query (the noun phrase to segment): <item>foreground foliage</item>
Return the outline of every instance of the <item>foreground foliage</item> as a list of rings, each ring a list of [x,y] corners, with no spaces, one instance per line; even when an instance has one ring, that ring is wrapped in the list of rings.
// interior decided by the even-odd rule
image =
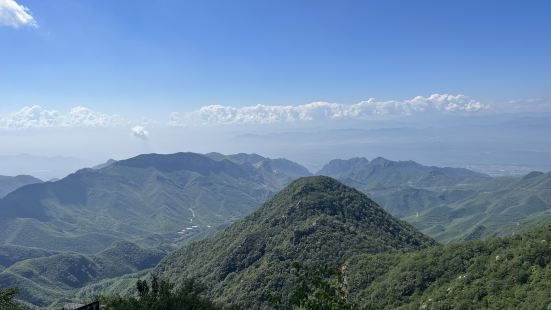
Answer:
[[[551,310],[551,224],[546,224],[512,237],[491,239],[486,241],[471,241],[456,245],[438,246],[419,251],[407,253],[393,253],[363,254],[355,256],[340,267],[325,267],[317,269],[308,269],[295,262],[288,274],[289,277],[299,277],[289,299],[290,304],[283,304],[276,294],[272,299],[275,309],[332,309],[336,310],[355,309],[538,309]]]
[[[347,263],[346,279],[349,288],[348,292],[351,302],[370,309],[394,309],[398,308],[411,309],[425,308],[432,309],[466,309],[479,308],[502,309],[551,309],[551,225],[547,224],[508,238],[497,238],[484,241],[470,241],[455,245],[439,246],[411,253],[393,254],[357,255]]]
[[[16,309],[22,309],[22,308],[15,300],[15,298],[19,292],[20,291],[16,288],[10,288],[4,289],[0,288],[0,309],[6,310],[11,309],[15,310]]]
[[[110,297],[101,297],[102,308],[106,309],[119,310],[183,310],[200,309],[209,310],[228,309],[214,303],[202,295],[206,288],[192,280],[186,280],[175,290],[174,285],[164,280],[159,281],[155,276],[151,281],[151,285],[148,284],[147,280],[137,280],[136,287],[138,293],[137,297],[132,296],[122,297],[118,296]]]
[[[483,241],[470,241],[459,244],[434,246],[423,250],[405,253],[395,252],[363,254],[355,255],[342,265],[328,265],[318,268],[310,268],[295,262],[280,276],[294,283],[289,291],[272,290],[268,296],[253,293],[250,297],[259,300],[266,300],[262,307],[278,309],[307,309],[311,310],[326,309],[340,310],[359,309],[551,309],[551,224],[543,224],[522,233],[506,238],[496,238]],[[166,281],[153,277],[150,284],[146,281],[138,281],[136,286],[139,297],[103,297],[102,304],[109,309],[225,309],[221,305],[212,301],[207,294],[212,291],[192,280],[180,281],[177,287]],[[1,309],[12,309],[4,305],[12,301],[17,291],[13,289],[0,292]],[[242,283],[230,288],[235,292],[242,291],[246,284]],[[252,307],[257,308],[260,303]]]

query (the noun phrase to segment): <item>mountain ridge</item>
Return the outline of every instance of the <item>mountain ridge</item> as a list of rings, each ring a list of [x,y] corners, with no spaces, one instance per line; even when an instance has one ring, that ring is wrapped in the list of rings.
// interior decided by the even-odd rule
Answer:
[[[382,157],[378,157],[370,161],[363,157],[357,157],[346,160],[340,159],[332,160],[316,173],[320,175],[325,175],[353,182],[365,189],[369,189],[375,187],[394,187],[408,185],[415,185],[425,187],[455,185],[461,182],[472,181],[480,181],[490,179],[487,175],[462,168],[427,166],[422,165],[414,161],[394,161],[386,159]]]
[[[0,199],[4,197],[15,190],[24,186],[37,183],[42,183],[43,181],[33,176],[29,175],[6,176],[0,175]]]

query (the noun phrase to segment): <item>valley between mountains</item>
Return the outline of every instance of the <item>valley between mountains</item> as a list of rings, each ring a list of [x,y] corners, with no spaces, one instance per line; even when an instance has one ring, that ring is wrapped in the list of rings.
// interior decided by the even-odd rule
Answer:
[[[465,169],[432,167],[409,161],[358,158],[331,161],[313,176],[305,167],[285,159],[270,159],[255,154],[178,153],[166,155],[147,154],[78,171],[58,181],[44,182],[32,179],[2,187],[7,193],[0,201],[0,287],[17,287],[22,290],[17,297],[30,307],[59,308],[66,303],[87,300],[96,295],[135,294],[136,280],[157,277],[180,287],[191,278],[206,286],[202,296],[219,305],[230,305],[247,308],[307,307],[295,299],[297,287],[311,279],[304,276],[322,268],[338,270],[324,277],[328,287],[339,293],[327,302],[346,308],[419,308],[452,309],[470,303],[483,307],[544,308],[551,304],[551,248],[549,244],[551,227],[551,173],[534,172],[518,177],[493,177]],[[320,288],[313,287],[307,300],[314,299]]]

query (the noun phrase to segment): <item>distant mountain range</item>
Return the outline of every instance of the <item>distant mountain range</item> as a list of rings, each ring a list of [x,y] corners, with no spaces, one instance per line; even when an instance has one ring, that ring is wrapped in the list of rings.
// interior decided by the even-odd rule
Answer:
[[[154,272],[161,277],[177,281],[184,278],[199,278],[210,288],[209,295],[224,303],[237,304],[248,309],[258,309],[269,305],[270,294],[287,296],[297,278],[288,272],[293,262],[300,261],[312,266],[337,265],[343,263],[354,254],[417,250],[435,244],[433,240],[416,231],[412,226],[391,216],[365,195],[328,177],[317,176],[297,179],[249,216],[227,228],[224,232],[214,237],[194,242],[171,254],[163,260]]]
[[[413,224],[423,232],[441,242],[448,242],[466,239],[479,239],[491,236],[509,234],[524,222],[543,216],[551,216],[551,173],[533,172],[523,177],[491,177],[462,168],[444,168],[424,166],[411,161],[395,161],[379,158],[370,161],[364,158],[354,158],[347,160],[333,160],[317,174],[331,176],[366,193],[392,214]]]
[[[4,197],[11,192],[23,186],[31,184],[40,183],[43,181],[32,176],[24,175],[20,175],[12,177],[8,176],[0,176],[0,199]]]
[[[354,158],[347,160],[333,160],[323,167],[317,174],[331,176],[352,184],[356,187],[362,190],[367,190],[374,189],[378,190],[405,186],[422,187],[433,187],[452,186],[460,184],[468,184],[490,179],[489,176],[466,169],[460,168],[445,168],[424,166],[412,161],[392,161],[379,157],[370,161],[365,158]]]

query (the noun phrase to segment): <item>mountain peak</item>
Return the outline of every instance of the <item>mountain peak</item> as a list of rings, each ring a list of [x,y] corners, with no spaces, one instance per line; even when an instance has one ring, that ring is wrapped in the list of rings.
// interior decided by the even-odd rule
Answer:
[[[286,190],[310,191],[314,190],[321,191],[327,190],[336,186],[345,186],[335,179],[331,177],[325,176],[307,176],[303,177],[297,179],[289,184]]]
[[[295,222],[299,223],[317,217],[333,217],[333,220],[337,220],[349,223],[359,221],[375,222],[384,221],[396,221],[372,200],[364,194],[353,188],[345,185],[338,181],[330,177],[324,176],[311,176],[297,179],[277,194],[269,201],[265,205],[258,209],[257,213],[266,218],[280,217],[285,218],[287,222]]]
[[[372,158],[372,162],[386,162],[391,161],[383,157],[379,156],[377,157],[373,159]]]
[[[381,157],[375,157],[371,162],[372,165],[386,165],[384,166],[395,163],[397,162]]]
[[[200,277],[210,289],[211,296],[219,296],[221,301],[232,303],[240,303],[247,308],[261,308],[265,301],[258,298],[265,292],[280,292],[287,297],[292,284],[286,281],[285,274],[293,262],[298,261],[314,266],[332,265],[338,267],[354,254],[393,251],[406,251],[418,249],[434,244],[433,240],[420,233],[410,225],[391,216],[364,194],[329,177],[320,176],[298,178],[253,213],[243,220],[233,224],[217,236],[195,242],[171,254],[158,267],[154,273],[174,279],[185,277]],[[239,286],[239,293],[232,289]]]

